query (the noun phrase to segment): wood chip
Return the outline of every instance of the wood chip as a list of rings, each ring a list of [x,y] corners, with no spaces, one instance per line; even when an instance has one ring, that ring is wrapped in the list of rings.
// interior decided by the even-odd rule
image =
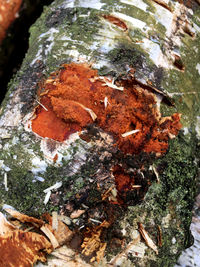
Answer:
[[[47,204],[49,200],[51,195],[51,191],[48,191],[46,194],[45,198],[43,202],[45,205]]]
[[[64,244],[70,240],[71,240],[73,234],[71,230],[68,227],[68,226],[61,221],[58,220],[58,226],[57,230],[53,230],[53,233],[59,244],[59,245],[63,245]]]
[[[132,185],[131,188],[134,189],[139,189],[143,186],[139,185]]]
[[[152,165],[152,169],[154,172],[156,176],[157,182],[160,183],[160,180],[158,172],[156,168]]]
[[[7,172],[5,172],[4,175],[4,181],[5,191],[8,191],[7,176]]]
[[[53,230],[57,230],[58,228],[58,216],[57,212],[53,211],[55,212],[52,212],[52,226]]]
[[[75,102],[79,105],[85,110],[89,113],[93,121],[95,121],[97,119],[97,115],[95,114],[93,110],[86,107],[82,104],[78,102]]]
[[[114,78],[113,80],[109,80],[109,79],[103,76],[99,76],[99,79],[104,81],[105,84],[102,84],[102,86],[107,86],[114,89],[122,91],[125,89],[122,87],[116,86],[114,83]]]
[[[84,213],[85,213],[85,210],[79,210],[81,209],[77,210],[76,210],[71,213],[70,217],[71,219],[75,219],[79,217]]]
[[[48,193],[50,191],[55,190],[61,187],[62,186],[62,182],[56,182],[54,185],[49,187],[42,191],[45,193]]]
[[[108,100],[108,99],[107,95],[104,99],[104,103],[105,109],[107,108],[108,104],[110,104]]]
[[[37,100],[35,101],[43,108],[47,111],[49,110],[41,103]]]
[[[97,116],[94,112],[94,111],[88,108],[84,108],[90,115],[94,122],[97,118]]]
[[[149,236],[147,232],[144,228],[142,224],[140,223],[138,223],[139,229],[139,230],[147,245],[156,252],[157,256],[158,254],[158,249],[156,245],[155,245],[153,241]]]
[[[56,238],[53,234],[49,228],[49,225],[45,224],[47,225],[42,226],[40,229],[49,239],[53,247],[53,248],[57,248],[59,245],[59,244]]]
[[[122,137],[126,137],[130,135],[134,134],[140,131],[141,130],[137,129],[135,130],[129,131],[123,134],[122,133]]]

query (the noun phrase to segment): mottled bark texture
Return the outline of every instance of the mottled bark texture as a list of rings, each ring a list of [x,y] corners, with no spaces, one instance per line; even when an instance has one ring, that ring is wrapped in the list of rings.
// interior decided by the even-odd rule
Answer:
[[[198,152],[200,132],[199,109],[200,59],[200,10],[198,2],[135,0],[72,0],[68,1],[58,0],[44,10],[43,14],[31,28],[29,49],[21,67],[14,79],[10,82],[8,92],[1,108],[0,131],[1,205],[10,205],[26,214],[37,215],[55,210],[69,217],[73,237],[68,247],[80,253],[82,259],[90,265],[121,266],[173,266],[183,249],[191,245],[193,241],[189,228],[191,223],[193,202],[197,192]],[[43,190],[54,185],[50,190]]]

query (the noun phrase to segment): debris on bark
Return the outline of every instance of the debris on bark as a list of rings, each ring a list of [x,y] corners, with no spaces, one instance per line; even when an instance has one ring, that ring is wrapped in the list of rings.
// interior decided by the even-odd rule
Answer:
[[[47,257],[48,264],[55,264],[56,260],[74,267],[75,262],[81,266],[113,266],[127,266],[131,264],[139,267],[150,266],[173,266],[183,249],[192,244],[192,239],[189,227],[192,215],[191,211],[196,192],[196,177],[198,168],[200,131],[199,116],[199,78],[200,72],[199,59],[200,29],[198,5],[194,0],[191,7],[176,1],[165,3],[161,1],[103,0],[79,0],[75,1],[55,0],[30,29],[30,46],[20,70],[10,83],[7,95],[1,107],[0,130],[0,164],[2,208],[13,206],[26,216],[15,213],[15,219],[11,221],[15,227],[28,226],[19,230],[30,233],[30,228],[49,240],[55,258]],[[52,218],[44,215],[53,212]],[[25,222],[19,223],[21,217]]]
[[[117,92],[113,91],[113,87],[109,87],[108,83],[104,84],[98,76],[97,71],[92,69],[86,65],[73,63],[68,65],[64,65],[58,75],[53,74],[53,76],[48,78],[46,82],[39,91],[43,91],[39,94],[40,100],[40,104],[36,109],[35,113],[31,122],[33,131],[42,137],[47,137],[60,142],[65,141],[71,134],[81,130],[96,120],[98,125],[107,132],[112,134],[116,141],[116,143],[124,153],[137,154],[142,151],[149,153],[153,152],[160,155],[166,152],[168,147],[168,139],[176,136],[181,128],[180,118],[180,114],[174,114],[170,117],[162,117],[160,113],[155,95],[142,88],[136,83],[133,76],[131,79],[118,81],[118,85],[122,88],[124,88],[122,92]],[[104,110],[104,99],[108,97],[109,106]]]

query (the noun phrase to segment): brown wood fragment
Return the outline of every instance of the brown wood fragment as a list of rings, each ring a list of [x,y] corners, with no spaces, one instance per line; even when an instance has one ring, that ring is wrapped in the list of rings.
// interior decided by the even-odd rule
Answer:
[[[33,217],[28,216],[17,211],[12,209],[5,209],[5,211],[9,213],[11,216],[20,221],[24,223],[30,223],[37,227],[41,227],[44,223],[44,221]]]

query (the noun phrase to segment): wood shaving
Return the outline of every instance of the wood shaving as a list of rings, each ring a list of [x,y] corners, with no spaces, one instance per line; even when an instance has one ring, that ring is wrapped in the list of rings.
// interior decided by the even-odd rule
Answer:
[[[85,210],[79,210],[81,209],[77,210],[76,210],[71,213],[70,217],[71,219],[75,219],[79,217],[84,213],[85,213]]]
[[[47,111],[49,110],[41,103],[37,100],[35,101],[43,108]]]
[[[52,228],[53,230],[57,230],[58,228],[58,216],[57,212],[53,211],[55,212],[52,212]]]
[[[140,223],[138,223],[139,229],[139,230],[147,245],[156,252],[157,256],[158,254],[158,249],[156,245],[155,245],[153,241],[149,236],[147,232],[144,228],[142,224]]]
[[[123,134],[122,133],[122,137],[126,137],[130,135],[134,134],[140,131],[141,130],[137,129],[135,130],[129,131]]]
[[[43,226],[39,229],[49,238],[49,239],[53,247],[53,248],[57,248],[59,245],[59,244],[56,238],[50,230],[48,225],[47,224]]]
[[[62,186],[62,182],[56,182],[54,185],[49,187],[42,191],[45,193],[48,193],[50,191],[55,190],[61,187]]]
[[[4,176],[4,182],[5,190],[8,191],[8,187],[7,178],[7,173],[5,171]]]
[[[46,194],[45,198],[43,202],[45,205],[47,204],[49,200],[51,195],[51,191],[48,191]]]
[[[90,109],[84,106],[83,104],[77,102],[75,102],[79,105],[85,110],[89,113],[93,121],[95,121],[97,118],[97,116],[92,109]]]

